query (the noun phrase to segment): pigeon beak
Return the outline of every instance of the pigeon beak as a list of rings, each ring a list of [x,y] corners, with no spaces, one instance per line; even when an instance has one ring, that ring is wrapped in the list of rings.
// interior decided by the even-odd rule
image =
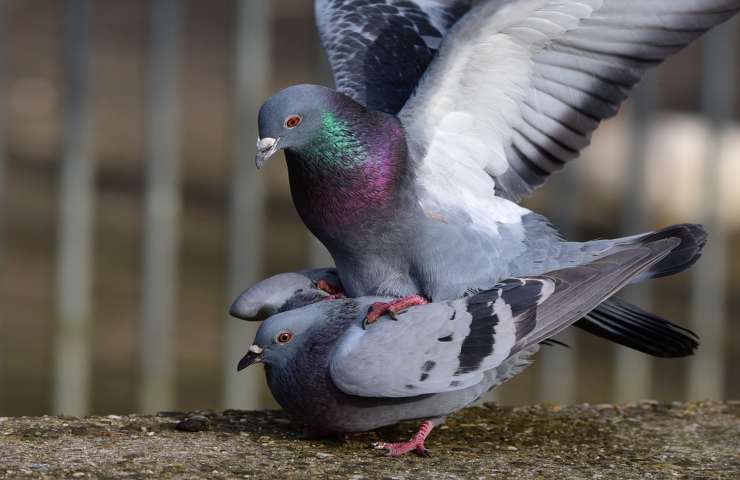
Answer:
[[[249,347],[247,354],[238,362],[237,371],[240,371],[256,363],[262,363],[262,356],[263,348],[255,344]]]
[[[269,137],[257,139],[256,147],[257,153],[256,152],[255,162],[257,169],[261,169],[264,164],[278,149],[279,137],[277,139]]]

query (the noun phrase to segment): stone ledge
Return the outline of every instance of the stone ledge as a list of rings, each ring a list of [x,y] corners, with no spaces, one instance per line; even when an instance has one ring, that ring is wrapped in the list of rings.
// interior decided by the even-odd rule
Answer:
[[[398,479],[426,478],[445,479],[498,478],[514,479],[547,478],[575,479],[714,478],[740,479],[740,402],[659,403],[645,402],[623,406],[601,405],[500,407],[493,405],[470,408],[450,418],[446,424],[432,433],[427,444],[433,455],[428,459],[414,456],[387,458],[368,447],[372,441],[406,439],[416,425],[406,424],[352,437],[347,445],[328,440],[302,440],[281,412],[195,412],[189,415],[172,412],[155,416],[38,417],[0,418],[0,478],[178,478],[375,478]]]

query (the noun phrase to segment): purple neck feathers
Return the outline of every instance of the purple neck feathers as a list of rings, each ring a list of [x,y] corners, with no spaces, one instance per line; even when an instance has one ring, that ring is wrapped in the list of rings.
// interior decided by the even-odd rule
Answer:
[[[351,121],[338,119],[334,114],[327,113],[324,118],[321,131],[310,145],[298,152],[286,152],[290,177],[291,189],[298,212],[314,234],[323,240],[322,236],[330,236],[353,225],[364,223],[370,218],[382,218],[393,209],[398,198],[399,183],[405,168],[406,150],[404,131],[398,120],[388,115],[375,113],[368,114],[354,125]]]

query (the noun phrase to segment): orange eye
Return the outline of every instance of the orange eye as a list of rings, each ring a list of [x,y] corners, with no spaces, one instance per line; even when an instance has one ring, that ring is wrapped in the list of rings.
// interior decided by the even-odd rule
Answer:
[[[288,331],[284,331],[279,333],[276,337],[276,341],[279,343],[286,343],[293,339],[293,334]]]
[[[297,126],[301,123],[302,118],[298,115],[290,115],[285,121],[285,127],[288,128],[293,128]]]

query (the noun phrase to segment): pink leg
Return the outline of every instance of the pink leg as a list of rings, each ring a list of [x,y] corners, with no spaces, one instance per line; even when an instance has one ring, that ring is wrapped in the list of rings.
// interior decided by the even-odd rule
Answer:
[[[324,279],[321,279],[316,282],[316,288],[330,294],[322,300],[331,300],[336,299],[345,298],[345,294],[342,292],[341,288],[333,285]]]
[[[374,323],[377,319],[386,314],[390,314],[392,317],[396,314],[412,306],[421,305],[429,303],[427,299],[420,295],[409,296],[403,297],[388,303],[382,302],[377,302],[372,305],[365,319],[364,326]]]
[[[399,456],[412,451],[422,456],[428,456],[428,451],[424,446],[424,442],[434,427],[434,424],[428,420],[421,424],[417,432],[409,441],[405,442],[390,443],[382,442],[378,442],[372,445],[376,449],[385,450],[388,456]]]

